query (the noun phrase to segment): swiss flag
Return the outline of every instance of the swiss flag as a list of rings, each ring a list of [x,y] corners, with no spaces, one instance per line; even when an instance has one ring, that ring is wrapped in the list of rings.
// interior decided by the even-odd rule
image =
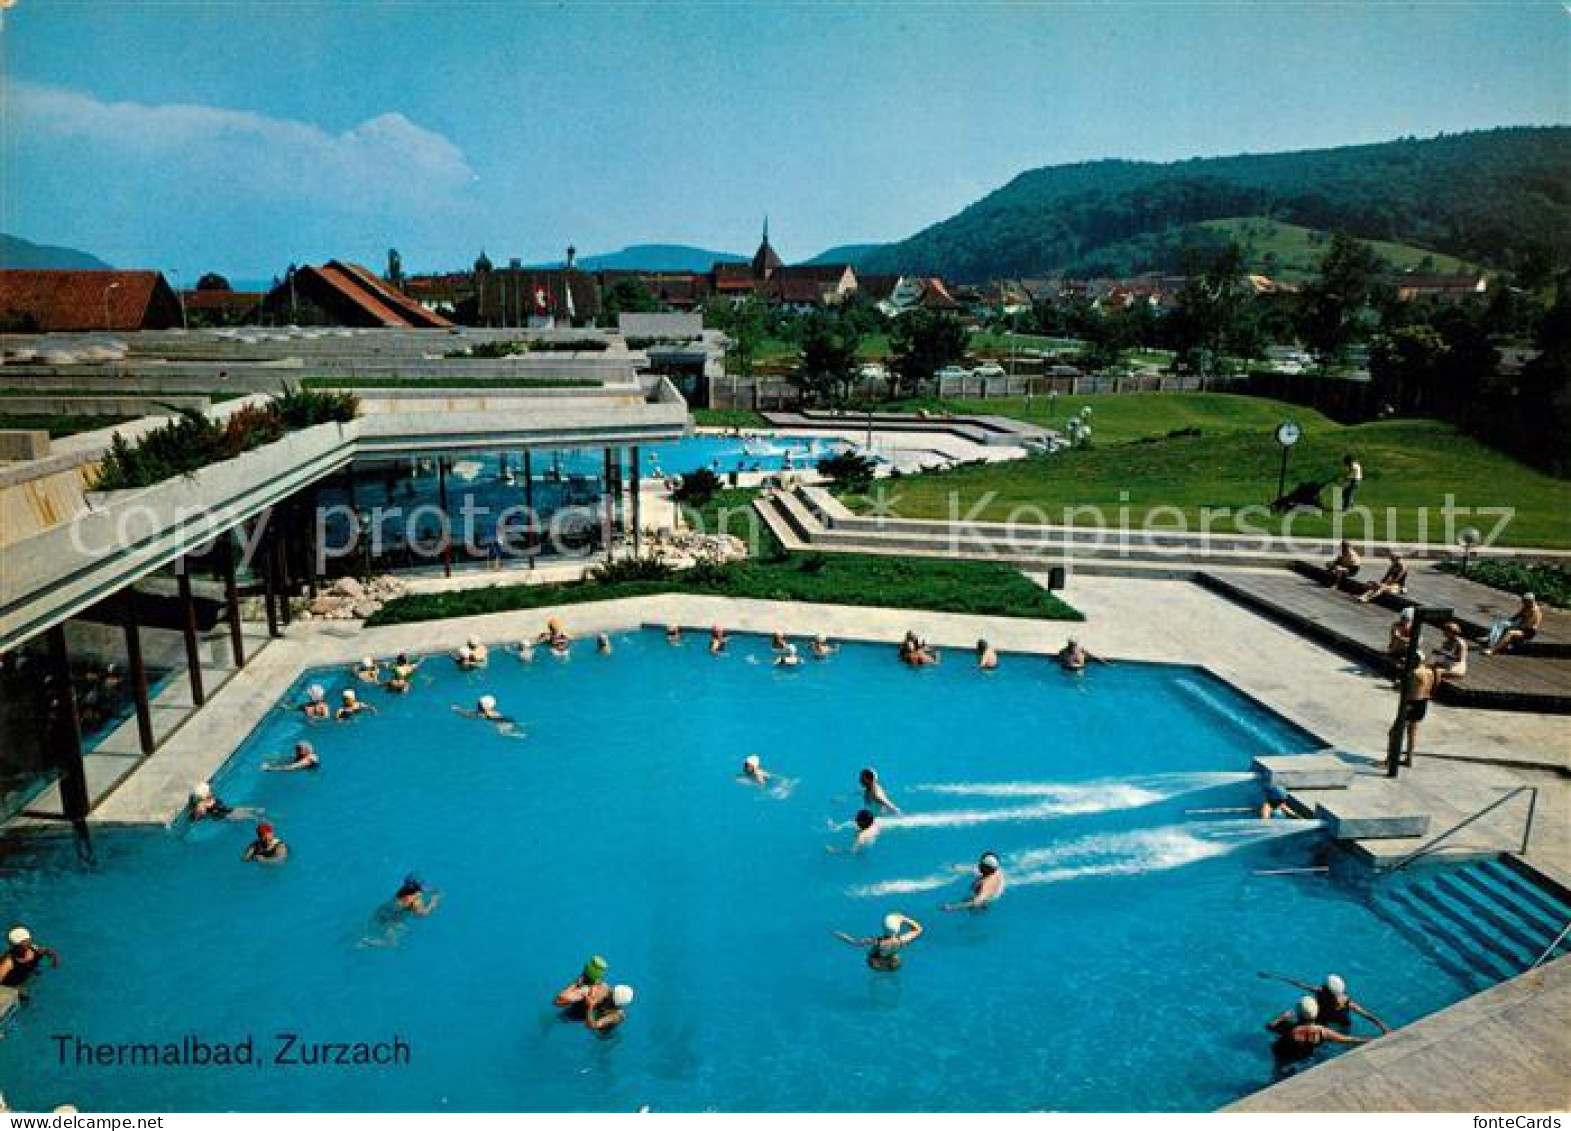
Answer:
[[[548,312],[549,308],[549,296],[546,288],[542,285],[537,285],[534,292],[534,302],[537,313],[543,314]]]

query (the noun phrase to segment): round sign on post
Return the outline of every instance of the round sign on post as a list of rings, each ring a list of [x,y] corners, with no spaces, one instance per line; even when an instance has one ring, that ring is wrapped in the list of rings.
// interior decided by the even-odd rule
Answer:
[[[1274,435],[1282,450],[1277,499],[1285,498],[1287,470],[1290,452],[1302,437],[1302,429],[1296,421],[1290,419],[1280,422]]]

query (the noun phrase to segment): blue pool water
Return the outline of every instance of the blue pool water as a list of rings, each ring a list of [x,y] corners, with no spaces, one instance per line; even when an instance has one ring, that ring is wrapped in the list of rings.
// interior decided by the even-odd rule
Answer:
[[[857,646],[791,673],[769,667],[766,641],[741,637],[718,659],[696,637],[673,649],[654,631],[619,635],[609,658],[580,643],[568,661],[494,654],[489,671],[463,674],[441,656],[428,661],[409,697],[364,691],[381,713],[338,725],[277,711],[248,739],[217,784],[230,803],[264,807],[293,851],[280,868],[240,864],[249,824],[99,834],[97,870],[85,873],[49,848],[7,861],[0,907],[64,954],[0,1043],[0,1087],[15,1106],[109,1109],[1000,1109],[1213,1109],[1271,1080],[1264,1021],[1296,993],[1255,975],[1267,968],[1314,980],[1334,970],[1393,1025],[1410,1022],[1472,991],[1350,886],[1322,874],[1261,876],[1257,870],[1315,864],[1323,850],[1313,830],[1194,810],[1251,807],[1259,795],[1244,778],[1252,754],[1309,749],[1313,740],[1196,669],[1123,664],[1071,678],[1030,657],[1006,656],[1002,670],[979,674],[957,653],[936,669],[904,670],[888,648]],[[262,1054],[281,1031],[320,1041],[406,1040],[413,1063],[396,1067],[118,1068],[58,1064],[51,1034],[108,1042],[256,1038]],[[638,993],[627,1024],[604,1040],[559,1017],[549,999],[596,952]],[[363,947],[373,912],[411,869],[444,894],[439,910],[386,947]],[[859,856],[825,850],[847,844],[859,767],[871,764],[908,813]],[[896,908],[928,927],[898,973],[876,973],[832,931],[869,934]],[[965,867],[991,848],[1013,879],[1000,904],[979,915],[938,910],[961,893]],[[260,774],[255,767],[307,732],[325,763],[318,774]],[[449,710],[487,692],[524,725],[521,739]],[[751,752],[793,785],[763,792],[733,777]],[[458,643],[463,627],[432,625],[432,647]],[[311,680],[345,687],[345,673],[319,672]]]

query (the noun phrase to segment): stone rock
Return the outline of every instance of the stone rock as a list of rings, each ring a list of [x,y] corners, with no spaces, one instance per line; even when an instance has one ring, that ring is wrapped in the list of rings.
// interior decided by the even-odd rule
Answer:
[[[365,619],[382,609],[382,602],[375,600],[363,600],[354,603],[351,607],[352,615],[356,618]]]
[[[364,595],[365,591],[364,587],[356,578],[346,576],[338,579],[333,584],[331,592],[346,597],[358,599]]]

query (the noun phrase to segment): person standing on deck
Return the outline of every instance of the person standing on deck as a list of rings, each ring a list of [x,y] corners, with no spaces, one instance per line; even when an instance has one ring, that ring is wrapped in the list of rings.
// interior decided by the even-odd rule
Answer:
[[[1355,497],[1362,484],[1364,473],[1360,462],[1351,454],[1346,454],[1343,459],[1344,469],[1344,480],[1341,492],[1341,510],[1345,512],[1352,509]]]

